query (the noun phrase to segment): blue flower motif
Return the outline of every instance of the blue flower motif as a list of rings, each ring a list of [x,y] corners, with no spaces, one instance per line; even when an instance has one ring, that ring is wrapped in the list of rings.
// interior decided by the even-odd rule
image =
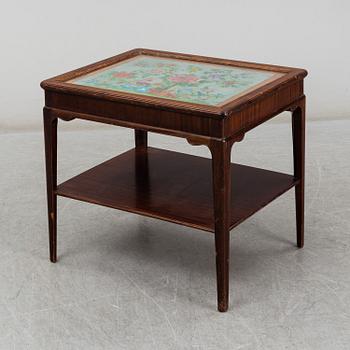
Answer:
[[[136,86],[135,91],[143,93],[147,92],[149,89],[149,87],[145,86],[140,86],[142,87],[137,87]]]

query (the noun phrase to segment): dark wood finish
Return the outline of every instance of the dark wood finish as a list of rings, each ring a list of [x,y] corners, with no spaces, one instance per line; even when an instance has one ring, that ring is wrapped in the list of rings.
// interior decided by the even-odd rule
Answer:
[[[147,153],[137,149],[130,150],[87,171],[59,185],[57,190],[58,195],[140,214],[177,223],[211,232],[215,232],[211,173],[212,169],[210,159],[148,147]],[[237,164],[232,164],[232,193],[230,225],[231,229],[289,189],[295,185],[294,176]]]
[[[44,120],[50,248],[50,260],[56,262],[56,235],[57,215],[56,194],[170,221],[215,233],[218,299],[218,309],[225,312],[228,308],[229,292],[229,230],[290,188],[295,186],[296,202],[297,243],[300,248],[304,243],[304,226],[305,98],[303,90],[303,80],[308,73],[303,69],[237,61],[192,55],[143,49],[136,49],[44,81],[40,84],[45,90]],[[76,85],[68,82],[74,78],[142,54],[154,56],[274,71],[284,75],[220,106],[209,106]],[[75,118],[126,127],[135,129],[135,149],[102,164],[58,186],[56,178],[57,170],[57,118],[68,121]],[[294,176],[282,174],[240,165],[230,165],[231,145],[243,139],[245,133],[271,118],[286,110],[292,111],[294,166]],[[147,131],[185,138],[192,145],[206,145],[212,153],[212,162],[206,159],[148,148]]]
[[[209,147],[212,154],[212,172],[214,213],[216,260],[218,310],[224,312],[228,310],[229,292],[229,259],[230,245],[229,234],[231,218],[231,183],[231,162],[230,158],[231,152],[232,142],[215,140],[211,142]],[[238,184],[238,178],[233,180]],[[235,174],[235,168],[233,168],[233,174]]]
[[[49,240],[49,249],[51,262],[57,262],[57,197],[56,193],[57,183],[57,118],[53,117],[44,107],[44,128],[46,163],[47,200],[48,214]]]
[[[228,118],[224,118],[223,125],[224,123],[223,130],[224,138],[241,133],[244,133],[254,128],[264,122],[265,122],[278,114],[293,107],[298,100],[303,97],[303,81],[296,81],[293,83],[279,89],[279,90],[267,95],[261,97],[253,103],[238,111],[233,111]]]
[[[304,245],[304,198],[305,176],[305,99],[302,99],[297,107],[293,110],[292,115],[293,146],[294,172],[294,176],[298,183],[295,187],[296,222],[297,234],[297,246],[301,249]]]
[[[184,137],[184,134],[191,135],[201,135],[207,137],[214,137],[221,138],[223,134],[222,125],[222,121],[208,116],[192,115],[184,113],[178,113],[168,110],[148,108],[141,106],[130,104],[94,99],[84,96],[79,96],[59,94],[55,92],[48,91],[46,94],[46,104],[60,119],[76,118],[94,121],[139,129],[177,136]]]
[[[135,128],[134,132],[135,138],[135,147],[138,148],[147,148],[148,142],[148,138],[147,131],[140,130],[136,130]]]

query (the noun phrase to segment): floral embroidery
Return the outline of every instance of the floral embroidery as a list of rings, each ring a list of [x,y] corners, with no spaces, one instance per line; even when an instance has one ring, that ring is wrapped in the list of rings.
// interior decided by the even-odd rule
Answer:
[[[181,83],[194,83],[198,81],[199,79],[199,78],[193,75],[187,74],[180,74],[182,75],[177,75],[170,77],[169,76],[169,80],[174,82]]]
[[[188,102],[209,105],[218,105],[231,98],[259,84],[272,77],[275,73],[270,71],[256,70],[220,65],[208,64],[197,62],[174,59],[168,59],[142,55],[135,58],[76,79],[71,83],[92,87],[139,94]]]
[[[113,73],[112,76],[115,78],[129,78],[133,76],[133,74],[132,73],[124,72],[115,72],[117,73]]]

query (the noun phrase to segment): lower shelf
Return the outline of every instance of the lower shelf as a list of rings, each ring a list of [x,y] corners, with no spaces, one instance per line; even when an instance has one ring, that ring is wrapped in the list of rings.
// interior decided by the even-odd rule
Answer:
[[[164,150],[149,147],[146,151],[132,149],[85,172],[59,185],[56,193],[61,196],[161,219],[208,231],[214,231],[211,160],[205,158]],[[231,164],[232,179],[231,228],[237,225],[296,184],[294,176],[237,164]]]

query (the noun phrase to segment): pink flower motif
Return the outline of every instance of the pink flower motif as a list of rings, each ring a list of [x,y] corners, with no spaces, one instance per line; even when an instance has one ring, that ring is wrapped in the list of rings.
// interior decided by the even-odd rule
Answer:
[[[173,67],[177,65],[173,63],[157,63],[157,65],[155,66],[160,67]]]
[[[150,71],[152,72],[151,73],[155,74],[159,74],[163,73],[163,70],[161,69],[154,69]]]
[[[113,73],[113,77],[118,78],[127,78],[132,77],[133,74],[132,73],[124,72],[115,72],[117,73]]]
[[[150,94],[159,94],[161,90],[160,90],[156,88],[151,88],[149,91]]]
[[[151,85],[153,81],[151,78],[147,78],[142,80],[137,81],[138,84],[143,85]]]
[[[177,96],[172,93],[172,92],[155,88],[153,88],[148,91],[151,94],[158,96],[171,98],[175,98]]]
[[[169,78],[169,80],[177,83],[194,83],[198,81],[200,79],[194,75],[184,74],[179,74],[181,75],[176,75],[172,77]]]

